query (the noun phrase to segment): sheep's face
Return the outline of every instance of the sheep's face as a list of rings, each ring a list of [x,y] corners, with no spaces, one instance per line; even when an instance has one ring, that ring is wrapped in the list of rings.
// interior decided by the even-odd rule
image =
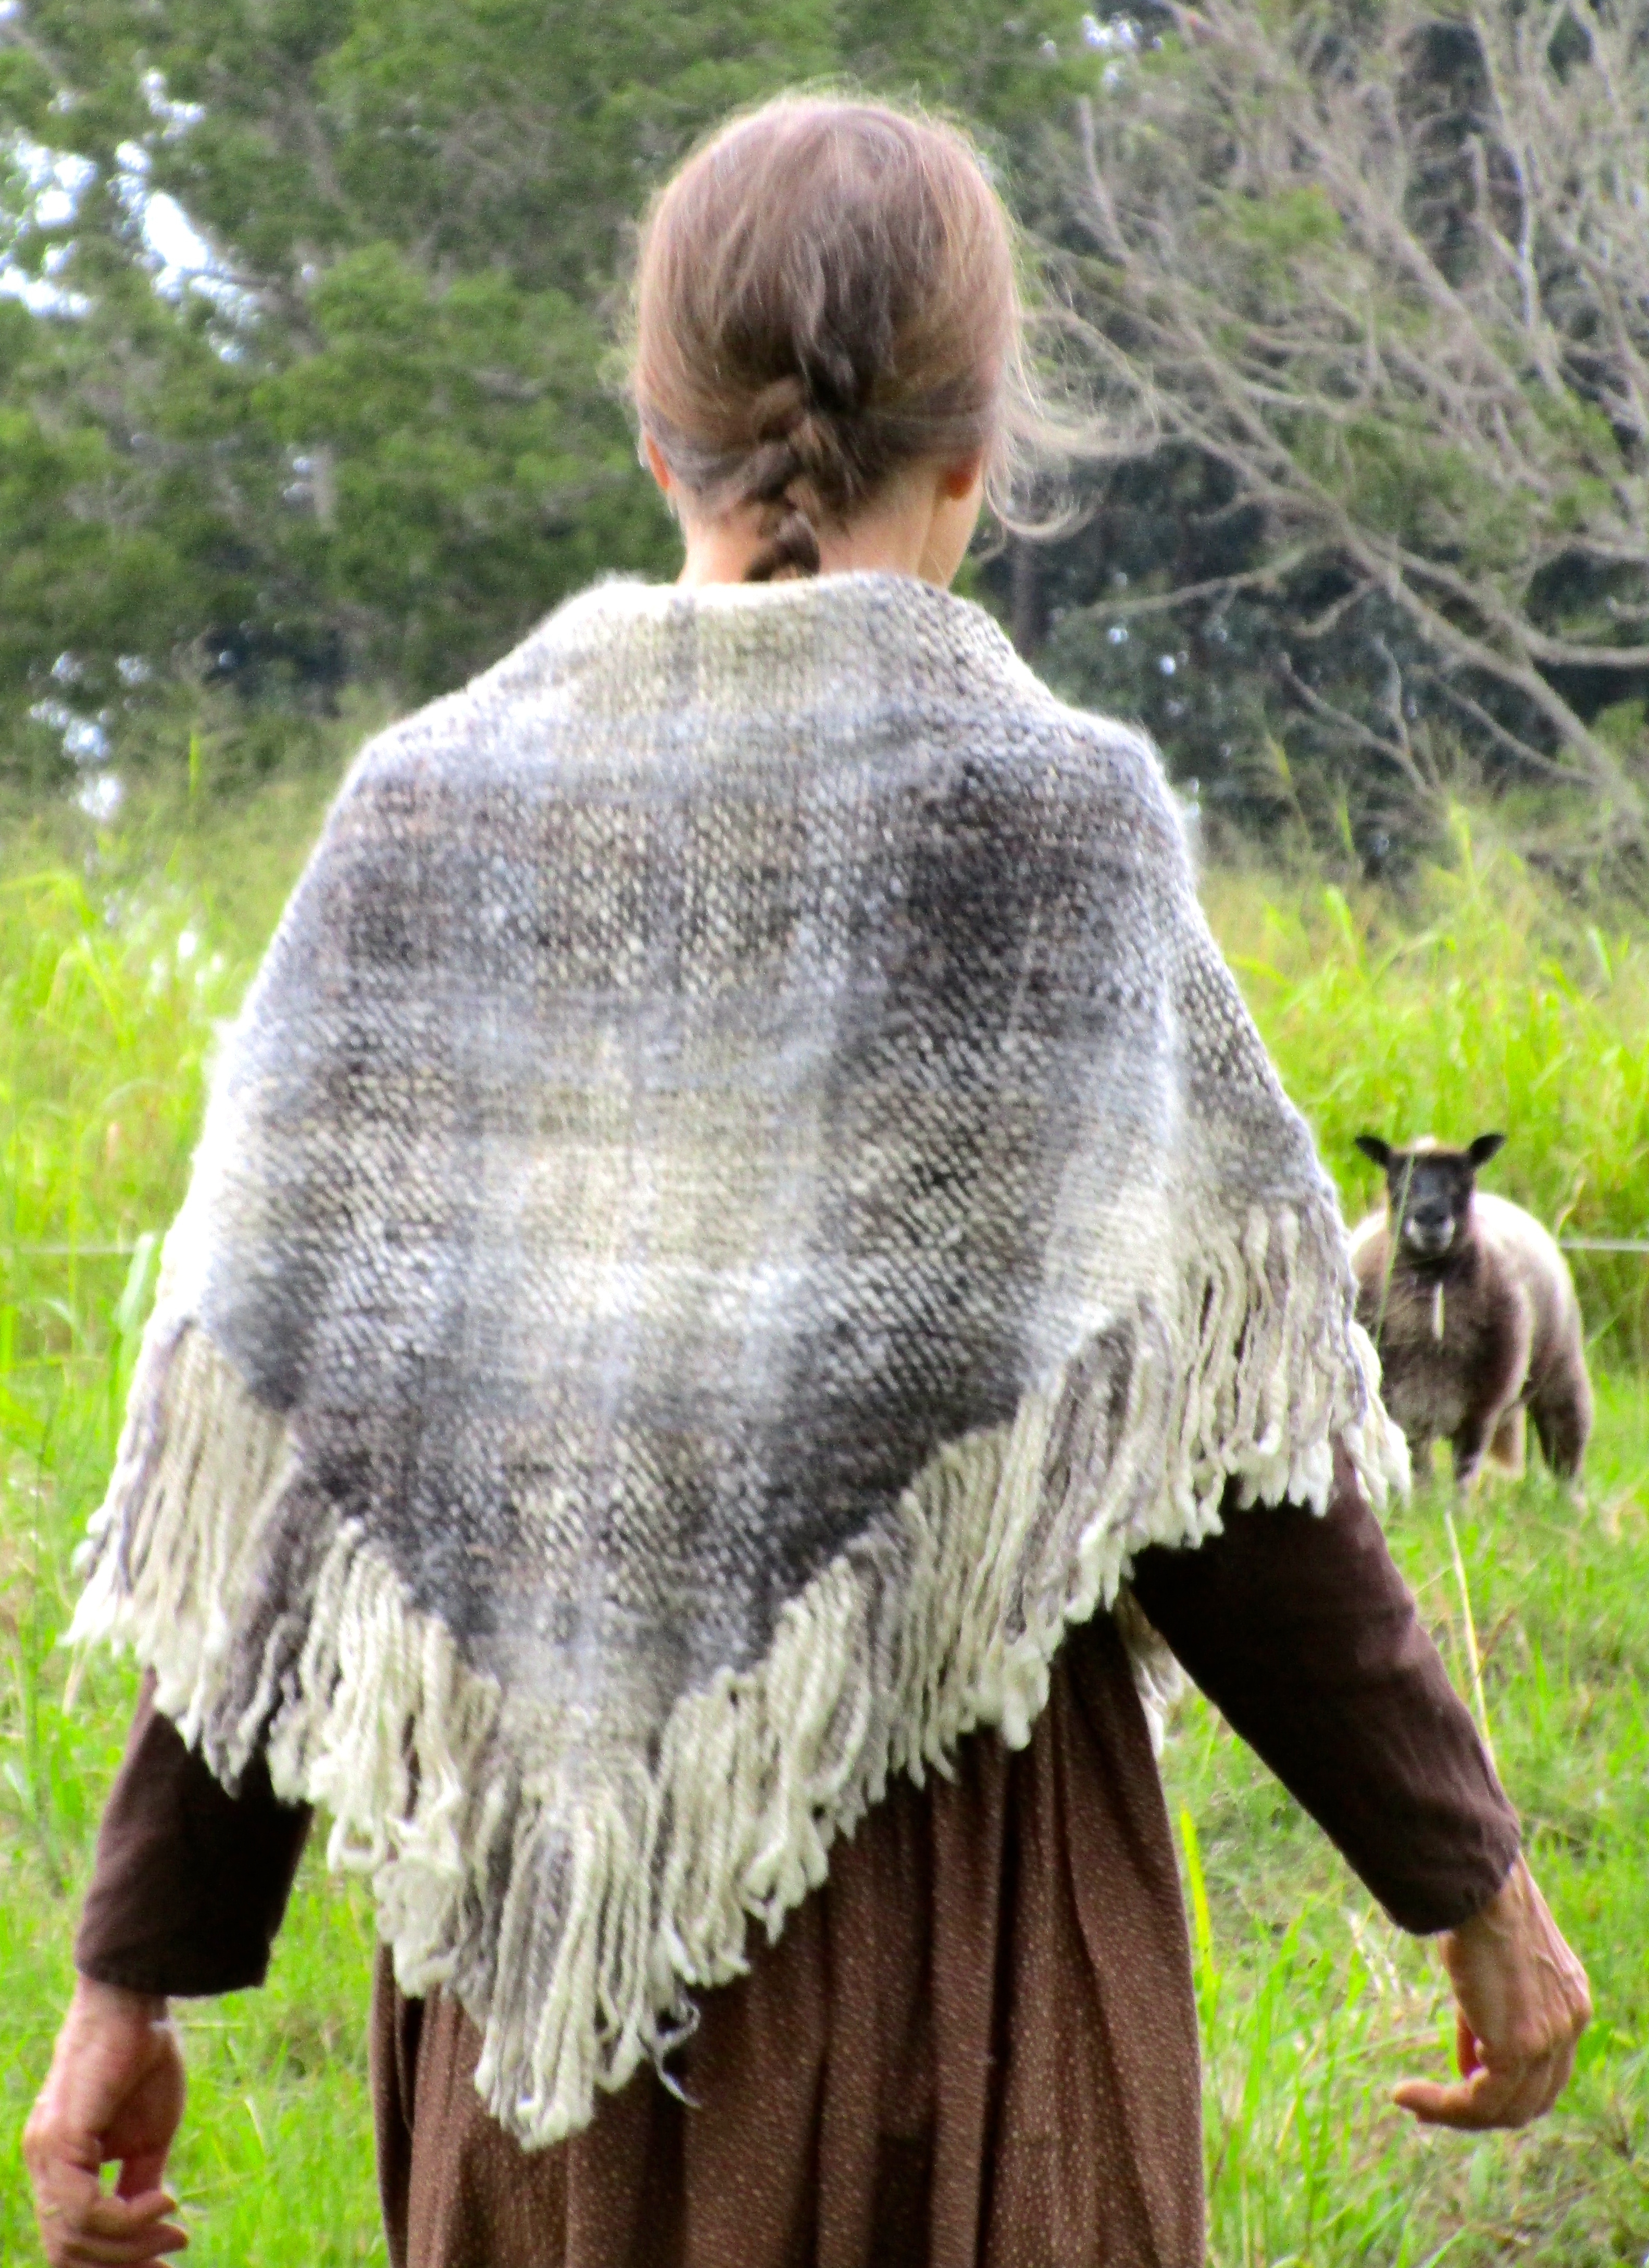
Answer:
[[[1415,1261],[1435,1263],[1447,1260],[1463,1242],[1469,1232],[1476,1170],[1503,1145],[1504,1134],[1481,1135],[1465,1150],[1446,1149],[1427,1139],[1400,1151],[1373,1136],[1358,1136],[1357,1147],[1384,1170],[1387,1182],[1388,1218],[1395,1226],[1402,1250]]]

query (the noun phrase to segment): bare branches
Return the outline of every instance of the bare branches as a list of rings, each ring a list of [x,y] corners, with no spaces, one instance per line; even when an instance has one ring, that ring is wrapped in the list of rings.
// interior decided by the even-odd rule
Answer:
[[[1420,673],[1448,711],[1534,774],[1588,787],[1623,823],[1649,830],[1645,789],[1567,696],[1565,672],[1649,676],[1649,645],[1627,642],[1649,613],[1649,0],[1585,13],[1586,52],[1555,61],[1564,0],[1478,0],[1445,22],[1418,0],[1358,16],[1255,10],[1244,0],[1202,0],[1168,51],[1078,107],[1075,219],[1101,266],[1074,269],[1074,306],[1114,346],[1165,431],[1222,464],[1270,526],[1268,556],[1251,570],[1098,611],[1158,612],[1314,567],[1345,581],[1302,634],[1326,638],[1362,600],[1378,594],[1434,661]],[[1294,697],[1425,792],[1424,776],[1376,659],[1356,718],[1288,669]]]
[[[1400,737],[1388,737],[1374,731],[1351,712],[1329,701],[1299,676],[1288,657],[1283,657],[1282,670],[1285,681],[1300,702],[1356,745],[1383,758],[1398,770],[1422,799],[1429,800],[1435,792],[1435,783],[1426,777],[1417,763],[1405,730]]]
[[[1126,599],[1108,598],[1085,610],[1108,621],[1174,611],[1182,607],[1229,597],[1245,589],[1276,589],[1307,556],[1305,547],[1299,547],[1261,567],[1160,592],[1140,594]]]

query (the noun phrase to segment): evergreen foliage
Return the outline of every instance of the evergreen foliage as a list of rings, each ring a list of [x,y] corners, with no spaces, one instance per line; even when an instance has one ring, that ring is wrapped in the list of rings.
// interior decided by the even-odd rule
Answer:
[[[218,681],[262,705],[326,707],[344,680],[366,677],[404,702],[448,687],[503,651],[559,598],[603,570],[667,571],[674,548],[615,392],[611,342],[634,222],[651,187],[727,109],[787,85],[837,77],[958,107],[997,132],[1065,99],[1051,26],[1072,46],[1069,11],[1029,0],[1011,20],[981,0],[770,0],[757,9],[707,0],[671,7],[410,0],[18,0],[0,16],[0,126],[10,129],[10,280],[37,312],[0,299],[0,734],[13,771],[49,770],[66,731],[70,756],[139,760],[177,687]]]
[[[1015,537],[983,576],[1022,644],[1076,697],[1143,718],[1211,814],[1339,837],[1370,871],[1445,845],[1450,798],[1474,784],[1511,798],[1532,855],[1641,885],[1649,828],[1642,704],[1649,692],[1649,0],[1152,0],[1083,15],[1075,0],[766,0],[588,9],[490,0],[11,0],[0,15],[0,224],[9,244],[0,306],[0,771],[36,780],[183,751],[202,725],[246,742],[229,770],[254,770],[281,744],[269,719],[329,714],[350,681],[401,705],[460,681],[597,571],[668,572],[674,549],[617,396],[614,348],[635,220],[650,188],[727,108],[788,85],[836,79],[920,97],[974,122],[1034,233],[1054,317],[1044,335],[1072,351],[1096,415],[1069,481],[1077,512],[1054,541]]]

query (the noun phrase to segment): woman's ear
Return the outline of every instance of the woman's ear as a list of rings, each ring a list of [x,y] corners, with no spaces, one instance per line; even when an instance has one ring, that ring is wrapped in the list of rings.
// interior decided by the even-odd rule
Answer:
[[[940,473],[939,491],[947,501],[960,502],[982,483],[983,471],[983,451],[975,451],[945,466]]]
[[[666,497],[674,498],[674,482],[667,462],[655,438],[650,433],[643,436],[643,457],[658,486]]]

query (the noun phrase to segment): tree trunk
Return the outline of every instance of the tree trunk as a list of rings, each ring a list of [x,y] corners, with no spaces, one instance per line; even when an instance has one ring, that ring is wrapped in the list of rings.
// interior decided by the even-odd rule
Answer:
[[[1009,538],[1010,578],[1010,627],[1013,643],[1020,656],[1032,659],[1045,644],[1049,629],[1049,609],[1041,556],[1036,546],[1022,537]]]

